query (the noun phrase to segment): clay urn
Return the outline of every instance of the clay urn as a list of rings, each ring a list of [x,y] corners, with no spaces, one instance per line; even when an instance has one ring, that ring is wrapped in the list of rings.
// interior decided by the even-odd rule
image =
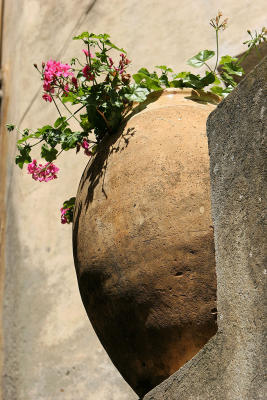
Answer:
[[[215,106],[206,102],[194,100],[191,90],[170,89],[150,95],[146,103],[136,109],[117,135],[110,136],[102,145],[99,152],[90,160],[82,176],[77,195],[74,215],[73,234],[74,257],[79,287],[83,303],[95,331],[114,364],[124,378],[140,397],[172,374],[194,356],[216,332],[216,280],[213,229],[211,215],[209,160],[206,132],[206,119]]]

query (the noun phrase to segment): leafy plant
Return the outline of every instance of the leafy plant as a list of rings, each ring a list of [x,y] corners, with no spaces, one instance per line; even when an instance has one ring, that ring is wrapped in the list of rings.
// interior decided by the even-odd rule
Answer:
[[[115,133],[135,104],[144,102],[150,92],[158,91],[167,88],[193,88],[198,100],[219,102],[221,98],[233,90],[236,85],[235,76],[242,76],[244,72],[241,63],[251,50],[266,40],[267,31],[264,27],[261,32],[254,35],[249,31],[250,39],[246,42],[248,49],[243,58],[239,60],[228,55],[219,58],[219,33],[227,27],[227,19],[222,20],[222,13],[218,12],[217,16],[210,20],[210,24],[215,31],[216,45],[216,50],[203,50],[188,60],[188,65],[194,68],[207,67],[203,75],[186,72],[175,73],[172,69],[164,65],[155,66],[156,70],[150,73],[146,68],[142,68],[132,76],[127,72],[130,62],[124,50],[112,43],[108,34],[96,34],[84,32],[72,39],[82,41],[84,61],[72,57],[70,64],[65,64],[52,60],[42,63],[41,69],[35,64],[35,68],[39,71],[43,85],[43,99],[47,102],[53,102],[58,111],[59,116],[53,125],[46,125],[34,131],[27,129],[21,131],[12,124],[6,125],[9,132],[16,130],[20,136],[17,142],[18,154],[15,161],[21,169],[27,163],[28,173],[32,175],[33,179],[42,182],[46,182],[57,178],[58,168],[52,163],[65,151],[76,149],[77,154],[82,147],[86,156],[91,156],[98,151],[98,145],[106,136]],[[65,224],[72,222],[75,197],[64,202],[61,211],[61,222]],[[47,162],[43,165],[31,158],[31,151],[34,146],[40,146],[40,156]],[[78,124],[77,130],[73,130],[68,123],[71,118]],[[116,62],[110,55],[110,51],[120,52]],[[62,115],[58,103],[65,109],[69,116]],[[213,68],[208,63],[215,58],[215,64]],[[222,69],[221,75],[217,69],[218,65]]]

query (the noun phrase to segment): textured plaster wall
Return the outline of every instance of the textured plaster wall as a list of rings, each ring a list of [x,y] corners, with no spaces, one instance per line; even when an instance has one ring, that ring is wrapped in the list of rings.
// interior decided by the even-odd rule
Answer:
[[[219,1],[211,0],[185,1],[171,0],[167,2],[149,0],[141,2],[137,0],[85,0],[73,1],[7,0],[5,4],[4,14],[2,67],[3,71],[4,98],[2,107],[0,152],[2,173],[1,186],[1,231],[7,248],[1,257],[2,277],[5,283],[3,312],[4,358],[3,375],[3,400],[85,400],[133,400],[138,398],[120,377],[96,337],[85,314],[78,292],[72,257],[71,227],[59,225],[59,207],[64,199],[75,195],[81,174],[87,162],[86,156],[67,154],[57,163],[61,169],[58,181],[42,184],[33,182],[29,176],[14,166],[15,138],[4,130],[4,124],[8,122],[19,123],[21,127],[37,127],[54,120],[56,116],[53,106],[42,101],[38,75],[31,64],[39,63],[51,57],[66,62],[75,54],[80,54],[79,43],[69,40],[76,34],[84,30],[110,33],[113,40],[128,51],[135,70],[142,66],[152,67],[162,63],[172,66],[176,71],[187,69],[185,60],[201,49],[214,47],[213,33],[208,26],[208,20],[220,9],[231,18],[228,29],[223,34],[222,53],[238,54],[242,51],[241,44],[246,38],[246,28],[260,28],[265,22],[264,1]]]

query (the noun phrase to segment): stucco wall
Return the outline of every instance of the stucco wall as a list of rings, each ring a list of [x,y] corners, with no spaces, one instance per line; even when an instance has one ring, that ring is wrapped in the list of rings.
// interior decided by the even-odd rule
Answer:
[[[263,27],[265,20],[263,0],[233,2],[229,0],[170,1],[166,2],[148,0],[141,2],[137,0],[85,0],[73,1],[5,0],[2,63],[4,86],[4,96],[2,108],[1,151],[1,166],[2,170],[1,191],[5,199],[5,208],[2,200],[1,227],[6,246],[5,255],[2,251],[2,274],[5,283],[3,323],[4,341],[3,400],[49,400],[54,399],[97,400],[133,400],[138,398],[125,383],[113,366],[95,335],[86,316],[79,296],[72,258],[71,226],[60,226],[59,209],[64,199],[75,195],[81,174],[87,162],[86,156],[67,154],[57,162],[61,170],[57,181],[44,184],[33,182],[25,171],[20,171],[14,164],[15,138],[4,130],[4,123],[13,122],[23,127],[37,127],[54,120],[57,115],[52,105],[44,103],[41,97],[39,76],[31,65],[52,58],[67,62],[75,54],[80,54],[79,43],[70,41],[74,35],[85,30],[110,33],[114,42],[128,50],[129,56],[133,61],[132,71],[144,65],[149,68],[164,63],[179,71],[187,68],[185,61],[201,49],[214,48],[213,33],[208,24],[209,19],[214,16],[219,8],[230,18],[229,27],[223,34],[222,53],[239,54],[242,50],[241,44],[246,38],[246,30]]]

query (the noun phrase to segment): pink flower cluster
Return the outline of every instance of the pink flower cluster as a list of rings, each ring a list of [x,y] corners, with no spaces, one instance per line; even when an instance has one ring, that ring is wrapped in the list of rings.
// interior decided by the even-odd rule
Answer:
[[[126,74],[126,69],[128,65],[131,61],[124,55],[126,54],[121,53],[120,56],[121,58],[119,62],[119,66],[117,68],[114,64],[114,62],[112,58],[110,56],[108,59],[108,64],[111,69],[112,67],[116,75],[118,72],[121,76],[123,82],[126,83],[130,80],[131,75],[130,74]]]
[[[43,94],[42,98],[46,101],[52,102],[52,98],[51,95],[47,94],[49,93],[44,93],[46,94]]]
[[[43,96],[44,100],[47,101],[51,102],[52,100],[51,93],[54,93],[54,87],[58,78],[66,78],[70,76],[71,76],[72,78],[73,74],[71,70],[71,66],[67,64],[63,64],[54,60],[48,60],[45,66],[43,75],[44,79],[43,88],[46,93]],[[66,84],[65,87],[67,86]]]
[[[58,166],[57,168],[53,163],[47,163],[44,165],[41,164],[37,165],[37,161],[33,160],[32,162],[28,164],[28,173],[31,174],[33,179],[37,181],[37,180],[41,182],[47,182],[49,181],[57,178],[57,175],[56,175],[59,170]]]
[[[131,61],[127,58],[126,58],[125,54],[121,53],[120,55],[121,59],[119,63],[119,73],[122,74],[125,72],[125,68],[130,62]]]
[[[63,208],[60,209],[61,213],[61,223],[64,224],[68,223],[68,220],[66,214],[68,210],[69,209]]]

